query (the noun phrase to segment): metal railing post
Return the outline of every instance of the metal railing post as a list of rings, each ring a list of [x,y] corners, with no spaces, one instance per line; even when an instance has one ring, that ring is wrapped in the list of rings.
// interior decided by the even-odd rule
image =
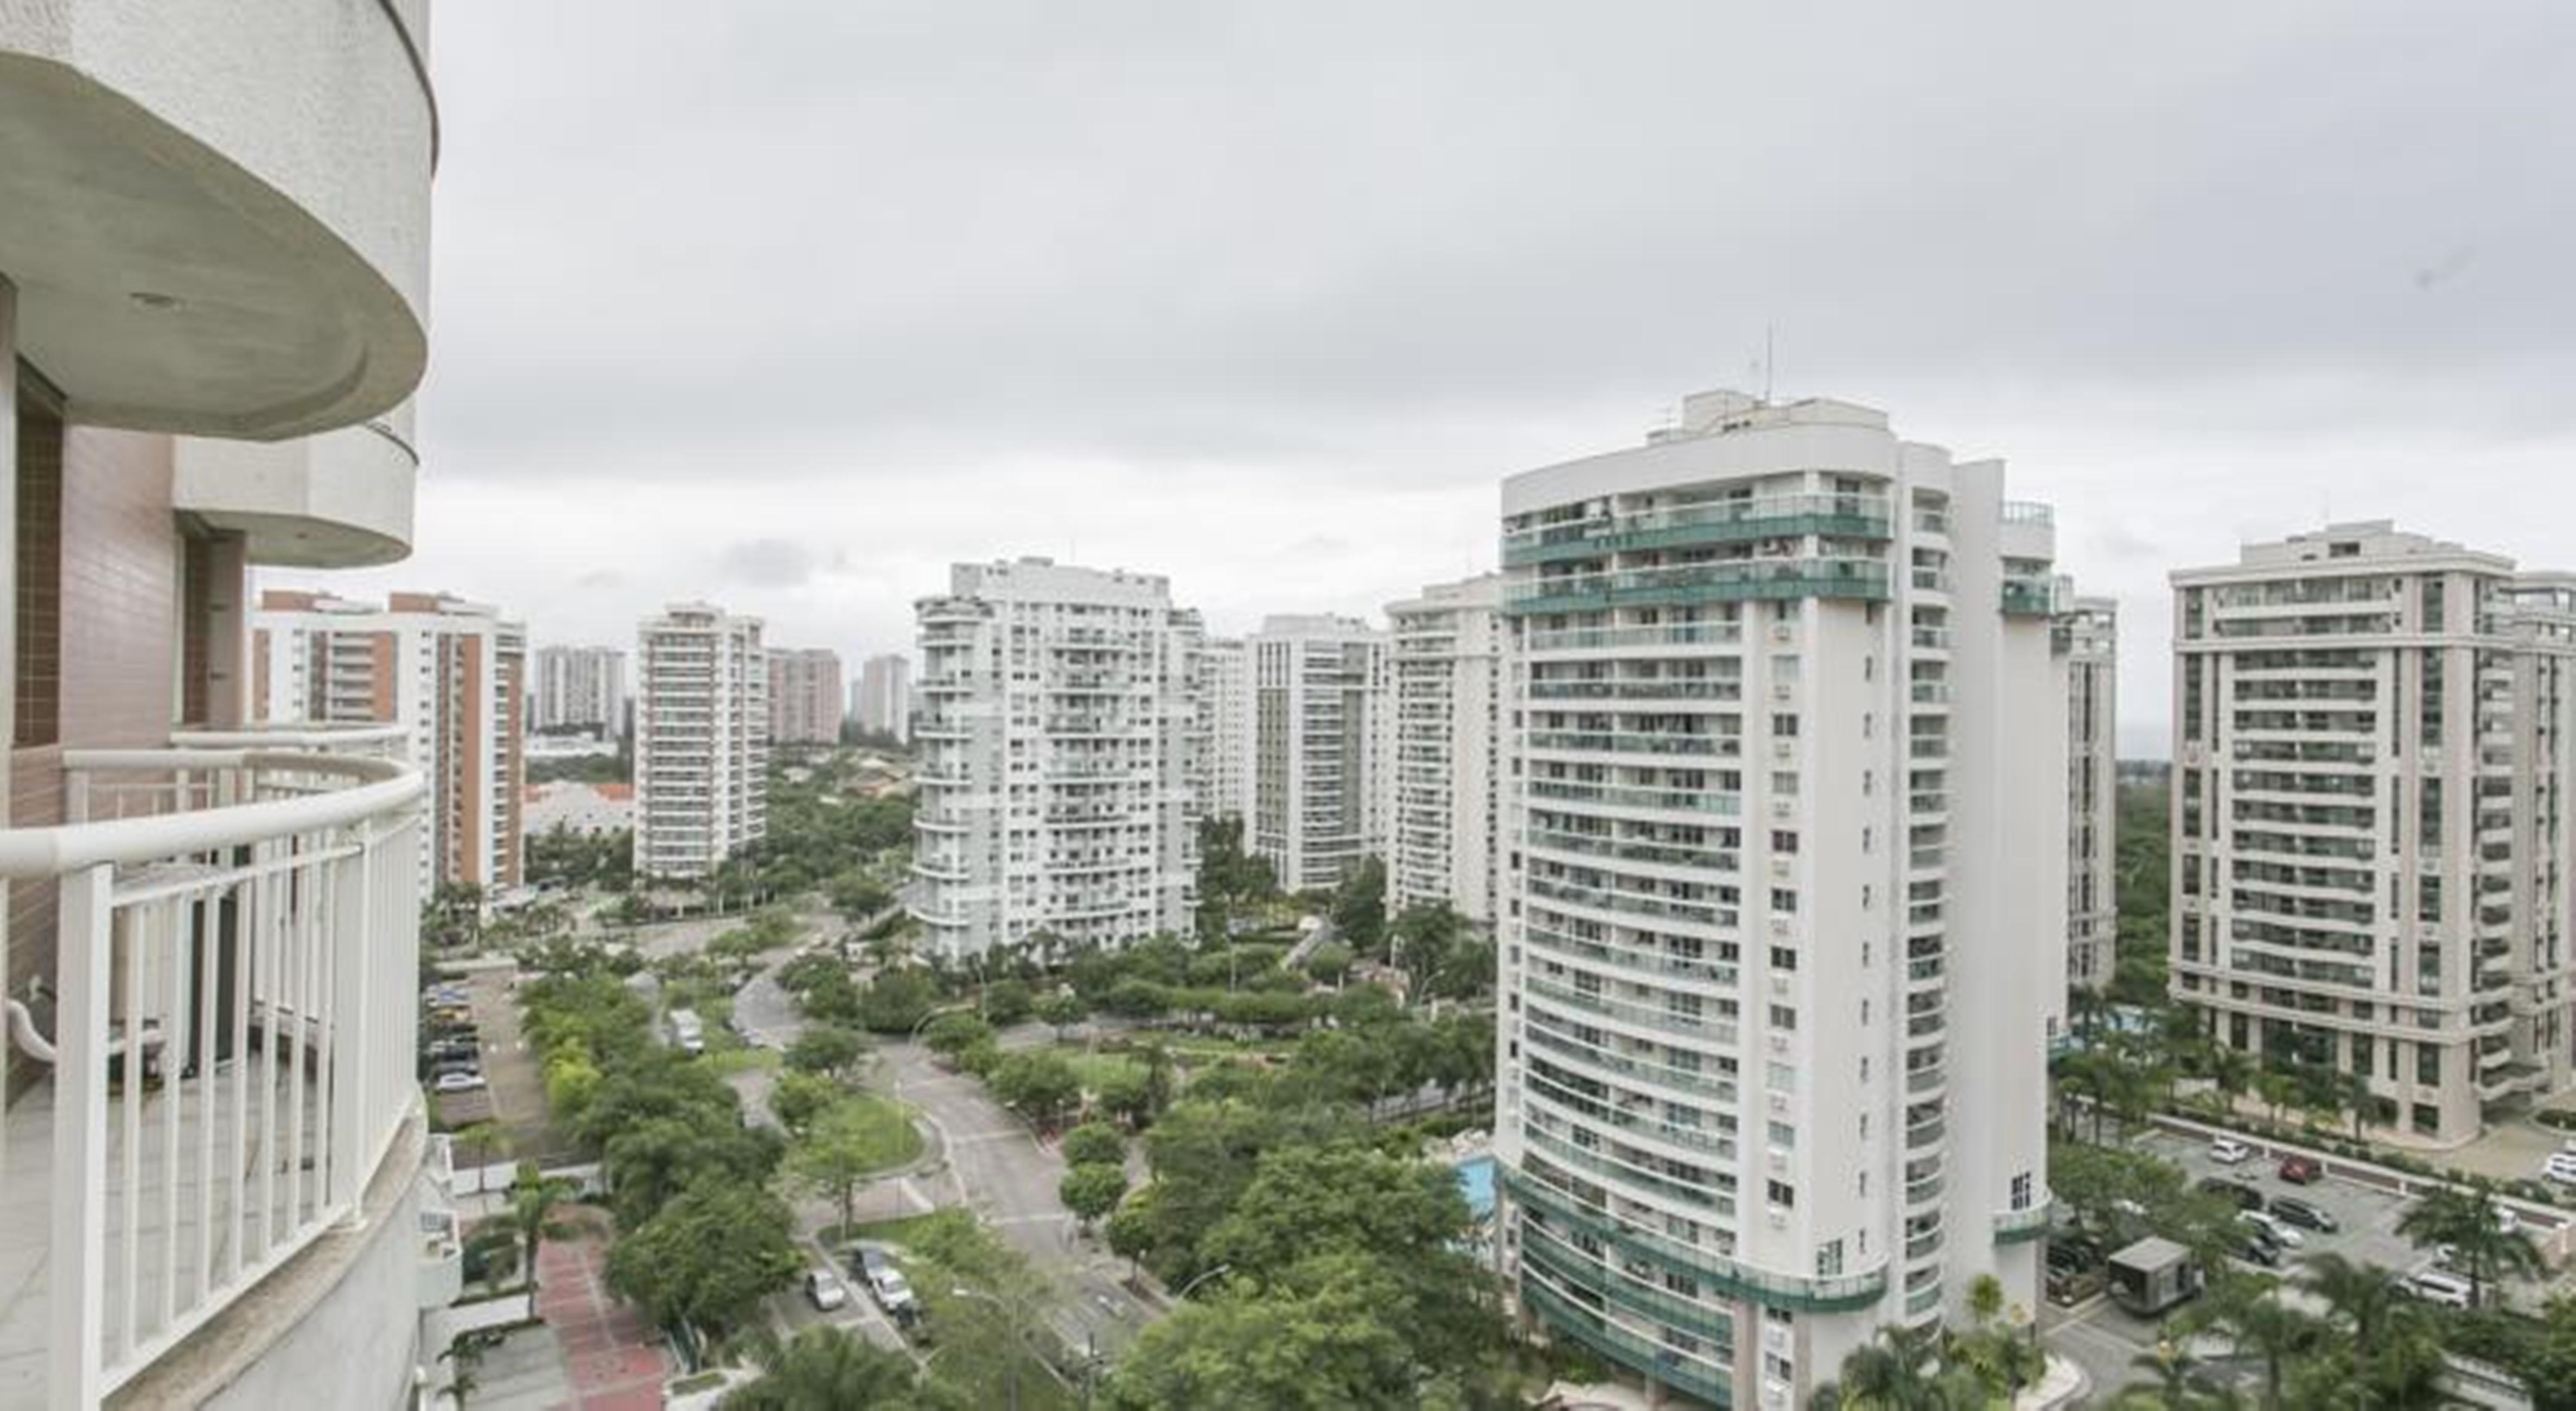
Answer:
[[[111,866],[93,865],[67,875],[61,881],[58,929],[58,996],[53,1107],[54,1146],[49,1403],[60,1411],[85,1411],[100,1404],[103,1392],[105,1239],[107,1210],[107,1060],[111,983]],[[140,1045],[138,1035],[127,1056],[128,1082],[139,1079]]]
[[[361,820],[350,829],[358,847],[353,855],[337,861],[326,944],[333,957],[332,1019],[327,1038],[332,1079],[328,1201],[356,1215],[369,1172],[361,1155],[374,1151],[373,1133],[364,1130],[369,1114],[365,1099],[380,1079],[371,1015],[373,938],[369,934],[373,866],[377,843],[372,820]]]

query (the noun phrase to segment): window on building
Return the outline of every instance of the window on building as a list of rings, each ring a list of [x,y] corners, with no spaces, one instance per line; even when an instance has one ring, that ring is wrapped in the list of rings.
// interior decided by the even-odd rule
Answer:
[[[1795,1190],[1791,1184],[1776,1180],[1767,1181],[1766,1192],[1768,1203],[1774,1206],[1786,1209],[1793,1209],[1795,1205]]]

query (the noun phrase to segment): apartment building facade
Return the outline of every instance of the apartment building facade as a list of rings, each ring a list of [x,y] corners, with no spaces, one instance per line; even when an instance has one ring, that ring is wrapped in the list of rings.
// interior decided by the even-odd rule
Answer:
[[[1243,638],[1210,638],[1205,645],[1201,688],[1208,739],[1209,765],[1205,811],[1211,817],[1243,824],[1251,812],[1256,765],[1254,696],[1250,654]]]
[[[634,870],[637,876],[678,883],[706,878],[736,853],[766,836],[770,672],[760,619],[731,615],[713,604],[685,602],[639,624],[634,722]]]
[[[1384,803],[1377,781],[1388,740],[1386,634],[1356,619],[1329,615],[1273,615],[1244,640],[1251,680],[1253,773],[1245,833],[1246,850],[1269,860],[1284,890],[1333,887],[1384,846]]]
[[[535,648],[530,671],[531,727],[538,732],[585,732],[604,740],[616,740],[626,728],[626,653],[614,647],[550,645]]]
[[[407,1407],[416,1393],[422,1310],[454,1296],[457,1252],[412,1074],[420,772],[383,754],[389,730],[254,729],[248,721],[250,574],[258,566],[313,570],[393,563],[410,551],[415,465],[407,403],[424,365],[429,184],[435,125],[419,3],[130,6],[60,0],[0,8],[0,499],[14,508],[0,571],[0,731],[11,756],[0,776],[0,936],[10,1033],[0,1060],[0,1405],[84,1411],[102,1405]],[[226,1161],[160,1160],[203,1143]],[[318,1072],[329,1091],[291,1086]]]
[[[922,708],[912,724],[918,759],[913,911],[936,953],[956,960],[1033,944],[1122,945],[1165,931],[1187,933],[1194,911],[1200,799],[1193,782],[1204,772],[1206,737],[1198,699],[1204,631],[1195,612],[1175,607],[1164,577],[1022,559],[953,567],[949,593],[918,602]]]
[[[1489,926],[1497,914],[1500,845],[1499,774],[1503,672],[1500,574],[1490,574],[1426,588],[1419,597],[1387,606],[1390,644],[1384,666],[1391,681],[1383,714],[1393,741],[1380,744],[1378,778],[1385,829],[1390,913],[1418,905],[1447,904],[1472,921]]]
[[[250,672],[253,721],[281,725],[391,725],[399,730],[407,755],[428,776],[431,803],[421,849],[421,885],[460,884],[495,891],[520,884],[524,838],[526,660],[524,628],[492,607],[437,593],[393,593],[381,604],[302,589],[267,589],[253,617]]]
[[[1883,1324],[1921,1327],[1962,1314],[1971,1280],[1992,1273],[2013,1304],[2037,1306],[2037,1237],[2046,1229],[2046,1030],[2064,975],[2065,674],[2051,643],[2053,531],[2045,509],[2005,501],[2003,468],[1897,438],[1880,411],[1822,399],[1780,405],[1718,391],[1689,397],[1680,423],[1638,446],[1514,476],[1503,484],[1507,699],[1496,1152],[1504,1168],[1503,1268],[1523,1317],[1662,1390],[1708,1404],[1791,1409]]]
[[[828,649],[771,648],[768,655],[770,734],[773,746],[829,746],[839,743],[844,695],[842,667],[838,654]]]
[[[2567,690],[2574,578],[2519,571],[2511,560],[2374,522],[2343,524],[2243,548],[2237,564],[2175,572],[2172,996],[2206,1015],[2214,1037],[2272,1067],[2351,1074],[2369,1089],[2369,1120],[2399,1139],[2449,1147],[2477,1136],[2493,1103],[2566,1088],[2571,1079],[2566,806],[2576,697]]]
[[[902,654],[881,654],[867,659],[853,688],[851,713],[863,731],[892,736],[900,742],[909,742],[913,692],[911,660]]]
[[[2117,603],[2113,598],[2075,595],[2070,580],[2060,579],[2058,629],[2068,674],[2068,985],[2098,992],[2112,982],[2117,932],[2116,824],[2117,820]]]

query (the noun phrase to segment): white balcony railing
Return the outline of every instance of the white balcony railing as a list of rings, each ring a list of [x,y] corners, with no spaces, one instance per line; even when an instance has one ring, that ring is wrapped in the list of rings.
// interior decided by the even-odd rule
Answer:
[[[0,831],[0,866],[21,917],[44,909],[30,890],[49,896],[56,918],[53,962],[7,1000],[9,1043],[0,1046],[0,1067],[41,1072],[7,1113],[0,1171],[0,1405],[95,1406],[356,1208],[419,1100],[413,1072],[421,776],[396,761],[322,753],[176,749],[65,752],[66,825]],[[29,926],[10,945],[41,945],[42,930]]]

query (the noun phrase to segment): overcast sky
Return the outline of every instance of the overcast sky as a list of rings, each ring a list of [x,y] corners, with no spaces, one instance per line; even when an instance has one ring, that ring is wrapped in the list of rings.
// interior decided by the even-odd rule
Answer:
[[[1222,631],[1272,611],[1377,611],[1423,583],[1493,566],[1500,476],[1635,441],[1689,389],[1757,383],[1766,327],[1777,328],[1776,392],[1883,406],[1904,436],[2010,461],[2015,495],[2058,504],[2061,567],[2122,600],[2126,743],[2164,753],[2167,569],[2231,558],[2240,538],[2377,516],[2547,565],[2576,568],[2576,9],[2562,4],[1892,4],[994,0],[739,0],[723,6],[554,1],[440,6],[433,49],[446,141],[436,189],[433,368],[424,388],[417,553],[402,567],[336,577],[344,591],[444,587],[524,615],[536,641],[630,641],[639,615],[698,596],[769,619],[772,641],[863,654],[909,645],[911,599],[944,588],[948,562],[1028,553],[1161,572]]]

